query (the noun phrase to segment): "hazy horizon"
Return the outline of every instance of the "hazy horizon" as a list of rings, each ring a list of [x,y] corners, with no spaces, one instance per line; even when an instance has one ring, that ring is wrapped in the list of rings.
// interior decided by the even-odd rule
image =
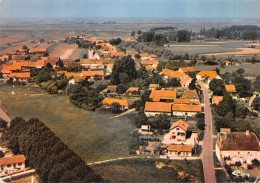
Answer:
[[[3,18],[25,19],[44,18],[56,18],[91,19],[169,19],[244,19],[260,19],[260,14],[259,10],[260,4],[260,0],[101,0],[95,1],[91,0],[58,0],[60,1],[48,0],[0,0],[0,17]]]

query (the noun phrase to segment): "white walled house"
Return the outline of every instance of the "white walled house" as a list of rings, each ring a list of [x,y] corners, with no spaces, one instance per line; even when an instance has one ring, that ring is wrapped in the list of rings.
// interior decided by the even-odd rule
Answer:
[[[260,143],[255,133],[247,131],[245,132],[234,132],[228,133],[223,136],[218,135],[217,141],[216,144],[216,154],[219,160],[223,165],[225,161],[228,164],[234,164],[237,162],[243,163],[252,164],[252,160],[255,159],[260,160]]]
[[[185,122],[182,120],[180,120],[176,122],[171,125],[169,133],[168,132],[165,136],[170,142],[171,140],[173,144],[176,140],[179,141],[186,141],[186,133],[188,129],[189,125]]]
[[[191,157],[192,155],[192,146],[188,145],[169,145],[167,148],[168,152],[167,153],[167,157],[170,159],[174,159],[176,157]]]
[[[15,156],[7,157],[0,158],[0,163],[1,167],[0,176],[3,176],[7,174],[11,174],[16,172],[21,171],[25,169],[25,159],[24,155],[13,155]]]

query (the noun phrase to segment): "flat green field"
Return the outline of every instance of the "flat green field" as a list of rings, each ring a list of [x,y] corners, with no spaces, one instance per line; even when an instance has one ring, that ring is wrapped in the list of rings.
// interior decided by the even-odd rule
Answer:
[[[206,71],[213,70],[216,68],[219,68],[221,74],[225,74],[227,72],[231,72],[235,71],[240,68],[243,68],[247,74],[256,75],[256,76],[259,75],[260,68],[260,64],[242,64],[238,66],[233,65],[225,66],[225,68],[220,68],[220,66],[219,65],[207,66],[209,65],[196,64],[196,68],[201,71],[204,70]]]
[[[17,86],[14,87],[10,86],[0,86],[0,100],[4,110],[13,118],[17,116],[20,116],[27,120],[33,117],[38,118],[43,122],[72,149],[88,163],[110,159],[121,157],[129,156],[130,151],[136,147],[137,139],[132,134],[135,128],[132,120],[125,116],[115,118],[111,118],[113,114],[106,112],[98,112],[100,111],[92,112],[78,108],[69,102],[68,96],[58,96],[46,94],[45,91],[38,89],[33,89],[29,92],[27,87]],[[12,90],[15,94],[10,94]]]
[[[113,182],[188,182],[204,182],[203,174],[203,170],[202,161],[198,160],[187,161],[177,160],[172,161],[168,160],[145,159],[143,158],[141,159],[132,159],[120,160],[108,163],[97,165],[92,165],[90,166],[94,171],[102,176],[106,180]],[[168,165],[159,169],[155,166],[159,162]]]

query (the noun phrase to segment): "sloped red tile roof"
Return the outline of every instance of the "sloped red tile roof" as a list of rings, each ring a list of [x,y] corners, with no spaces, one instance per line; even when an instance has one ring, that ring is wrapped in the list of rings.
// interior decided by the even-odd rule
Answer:
[[[149,57],[149,54],[145,53],[141,53],[140,56],[143,57]]]
[[[160,99],[175,99],[177,95],[177,91],[167,90],[152,90],[151,95],[150,93],[150,98],[153,99],[154,102],[160,101]]]
[[[132,87],[128,88],[128,90],[126,92],[126,93],[131,92],[138,92],[139,91],[139,87]]]
[[[177,104],[191,104],[194,103],[190,100],[192,99],[184,99],[176,98],[175,100],[174,98],[174,103]]]
[[[170,76],[174,71],[169,69],[165,69],[159,74],[162,74],[166,76]]]
[[[183,73],[178,71],[175,71],[171,72],[169,76],[173,78],[175,78],[179,79],[184,75],[186,74]]]
[[[15,155],[11,157],[6,157],[0,158],[0,165],[5,165],[17,163],[25,163],[25,159],[24,155]]]
[[[232,132],[227,134],[223,137],[223,141],[220,147],[220,150],[229,151],[229,150],[236,151],[234,150],[240,151],[238,150],[247,151],[260,151],[260,149],[259,140],[255,134],[256,133],[251,132],[247,135],[246,136],[246,132]],[[219,141],[218,144],[219,146]]]
[[[21,70],[21,66],[15,65],[3,65],[2,70],[9,70],[10,71]]]
[[[146,102],[145,107],[145,112],[164,112],[171,113],[171,105],[172,105],[171,103],[161,102]]]
[[[203,79],[203,77],[208,76],[209,78],[209,80],[213,80],[215,77],[219,76],[220,77],[217,73],[216,71],[202,71],[200,72],[196,75],[200,75]]]
[[[11,73],[10,75],[11,79],[12,77],[21,78],[30,78],[30,72],[24,72],[20,73]]]
[[[169,151],[184,152],[192,152],[192,146],[188,145],[169,145],[168,148]]]
[[[173,111],[188,112],[201,112],[202,110],[202,109],[201,105],[196,105],[180,104],[173,104],[172,109]]]
[[[198,70],[196,68],[192,67],[183,67],[178,70],[180,70],[185,73],[188,72],[197,72]]]
[[[225,85],[225,87],[227,91],[227,92],[232,93],[238,92],[236,90],[236,89],[235,85]]]
[[[186,75],[183,79],[182,78],[180,82],[182,86],[186,84],[191,82],[192,80],[192,78],[190,76]]]
[[[82,75],[86,77],[102,76],[104,76],[104,71],[102,70],[98,70],[100,71],[82,71]]]
[[[186,98],[187,99],[199,99],[199,97],[196,91],[197,90],[187,90],[182,96],[181,98],[185,98],[184,99]]]
[[[28,51],[31,52],[46,52],[48,51],[44,48],[32,48]]]
[[[223,100],[223,96],[213,96],[212,100],[212,104],[217,104],[217,105]]]
[[[173,129],[178,126],[179,127],[186,131],[187,131],[187,130],[189,126],[189,124],[188,124],[184,121],[182,120],[180,120],[176,122],[171,125],[170,129]]]
[[[12,55],[12,60],[25,60],[26,56],[24,55]]]
[[[145,60],[141,61],[141,64],[144,65],[155,65],[153,64],[158,65],[159,63],[159,61],[157,60]]]
[[[129,107],[133,104],[127,100],[112,98],[106,98],[103,100],[103,104],[111,105],[113,103],[118,103],[122,106]]]
[[[154,70],[154,67],[153,67],[149,65],[144,67],[146,68],[145,69],[148,71]]]

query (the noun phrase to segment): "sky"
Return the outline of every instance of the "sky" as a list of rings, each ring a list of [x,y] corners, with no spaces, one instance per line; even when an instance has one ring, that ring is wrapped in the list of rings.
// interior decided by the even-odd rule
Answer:
[[[232,19],[255,19],[260,18],[260,0],[0,0],[0,17],[11,18],[156,18],[161,19],[165,18],[169,19],[174,18],[194,18],[198,19],[200,18],[205,19],[209,18]]]

